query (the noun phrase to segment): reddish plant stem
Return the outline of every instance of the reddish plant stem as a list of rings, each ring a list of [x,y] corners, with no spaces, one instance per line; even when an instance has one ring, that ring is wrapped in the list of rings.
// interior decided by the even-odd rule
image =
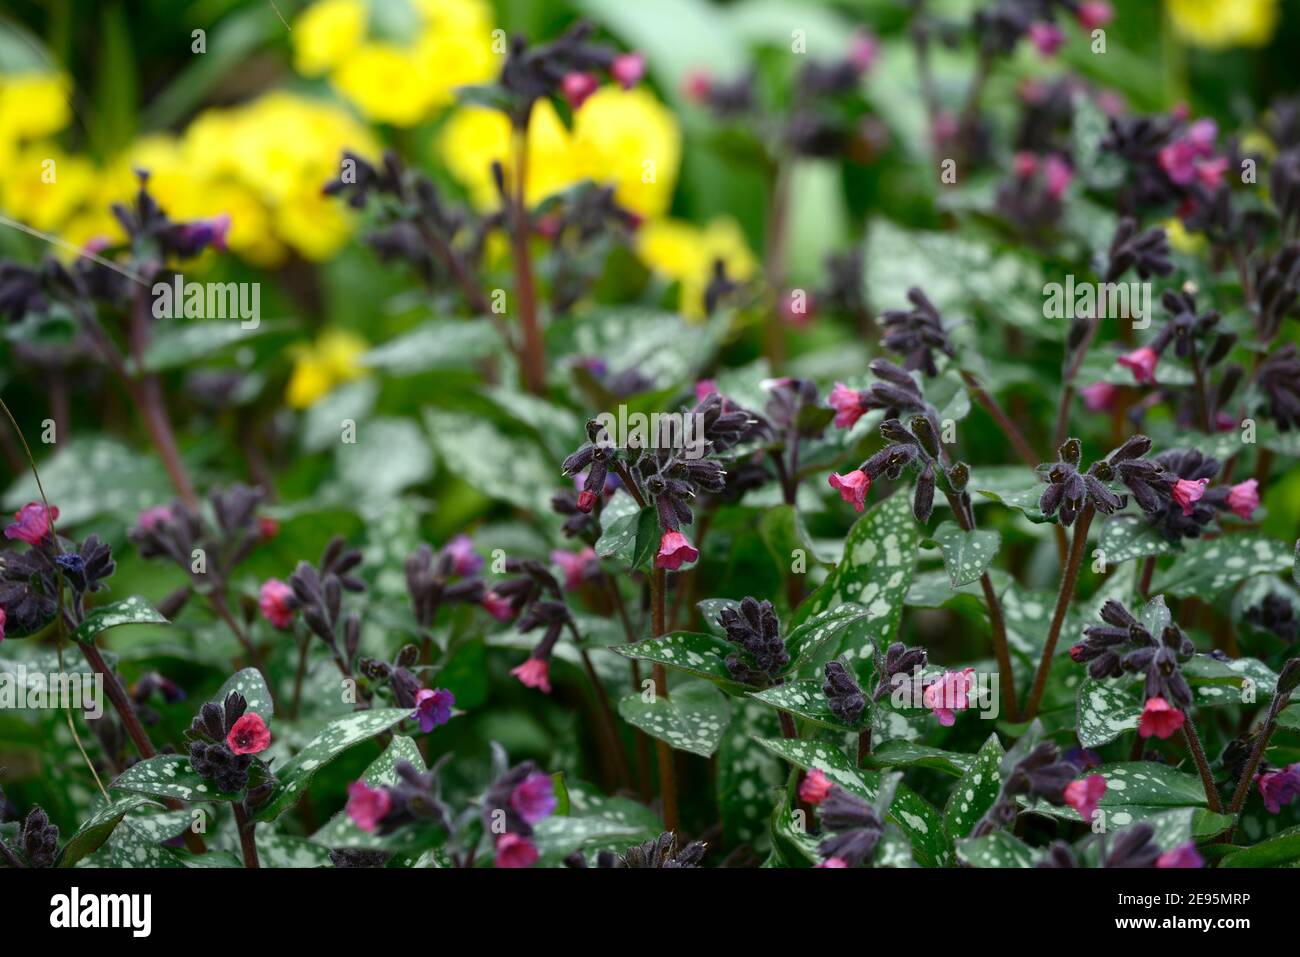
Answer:
[[[631,774],[618,729],[618,722],[607,692],[597,673],[586,649],[581,646],[579,635],[575,627],[570,624],[570,630],[597,699],[602,719],[602,729],[622,787],[631,787]]]
[[[150,307],[147,292],[149,286],[144,286],[136,296],[134,307],[131,311],[131,350],[135,368],[135,379],[127,379],[127,386],[144,417],[146,428],[171,480],[183,502],[191,508],[196,508],[198,503],[194,488],[184,464],[166,406],[158,376],[145,370],[145,355],[149,340]]]
[[[1222,801],[1210,771],[1204,750],[1192,719],[1190,715],[1186,715],[1183,727],[1184,735],[1198,769],[1207,798],[1209,809],[1216,813],[1222,813]]]
[[[229,609],[223,594],[217,590],[208,593],[209,604],[217,615],[228,627],[248,654],[251,665],[259,671],[267,688],[274,713],[282,715],[274,685],[260,654],[250,636],[238,623]]]
[[[1156,562],[1156,555],[1146,557],[1143,565],[1139,585],[1139,594],[1144,599],[1148,599]]]
[[[1269,741],[1276,728],[1278,714],[1289,704],[1290,694],[1276,696],[1271,704],[1264,723],[1258,735],[1244,771],[1234,791],[1227,813],[1234,816],[1238,815],[1243,807],[1253,780]]]
[[[872,743],[872,731],[870,727],[866,727],[858,733],[857,756],[857,765],[860,767],[864,765],[867,758],[871,755]]]
[[[1087,535],[1095,513],[1093,506],[1087,504],[1076,520],[1068,562],[1065,568],[1051,625],[1023,716],[1026,721],[1036,716],[1042,699],[1055,650],[1070,602],[1073,598],[1083,554],[1086,549]]]
[[[513,227],[512,233],[515,282],[523,340],[522,349],[522,371],[525,387],[536,395],[545,395],[545,357],[537,311],[536,291],[529,248],[530,219],[526,201],[526,187],[528,167],[528,117],[524,117],[522,125],[512,131],[512,147],[514,163]]]
[[[996,422],[1018,455],[1029,468],[1035,469],[1041,460],[1037,457],[1024,435],[1012,419],[971,373],[961,369],[961,376],[976,401]]]
[[[674,759],[671,747],[664,741],[656,738],[655,743],[660,779],[660,793],[663,809],[664,829],[675,833],[679,827]],[[655,638],[666,632],[666,611],[665,606],[666,574],[663,569],[655,568],[651,576],[652,629]],[[666,671],[663,665],[656,663],[653,668],[653,676],[657,695],[667,698],[668,694]]]
[[[260,869],[260,864],[255,839],[255,832],[256,822],[249,819],[247,812],[242,803],[238,802],[231,803],[238,831],[245,869]]]

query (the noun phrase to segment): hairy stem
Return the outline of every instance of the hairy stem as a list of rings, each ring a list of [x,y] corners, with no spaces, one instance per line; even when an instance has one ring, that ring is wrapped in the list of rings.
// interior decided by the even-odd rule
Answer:
[[[255,832],[256,822],[249,819],[247,812],[242,802],[233,802],[232,807],[238,831],[243,859],[245,868],[258,869],[260,865],[255,839]]]
[[[1222,813],[1222,801],[1210,770],[1206,756],[1194,723],[1191,717],[1187,714],[1183,727],[1184,735],[1198,769],[1207,798],[1209,809],[1216,813]]]
[[[530,221],[525,192],[528,158],[528,121],[526,117],[522,126],[514,128],[512,135],[514,166],[513,226],[512,233],[515,282],[523,339],[522,350],[522,372],[526,389],[537,395],[545,395],[545,357],[537,311],[536,290],[529,247]]]
[[[1036,716],[1044,693],[1048,674],[1062,627],[1077,584],[1078,575],[1083,555],[1086,548],[1087,535],[1095,513],[1093,505],[1087,505],[1076,519],[1070,553],[1064,572],[1050,628],[1023,716],[1026,721]]]
[[[663,809],[664,826],[666,831],[676,832],[679,827],[674,759],[671,747],[664,740],[656,739],[655,744],[660,780],[660,792]],[[663,635],[666,630],[666,609],[665,605],[666,573],[663,569],[655,568],[651,576],[652,630],[655,637]],[[652,669],[656,695],[668,697],[666,670],[663,665],[656,663]]]

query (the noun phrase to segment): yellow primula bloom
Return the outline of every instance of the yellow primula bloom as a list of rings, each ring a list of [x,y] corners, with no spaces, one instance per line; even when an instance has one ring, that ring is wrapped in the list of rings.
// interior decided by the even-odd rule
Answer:
[[[351,229],[346,204],[334,197],[323,195],[319,189],[307,189],[279,206],[275,222],[275,232],[309,260],[324,261],[336,254],[349,238]]]
[[[331,75],[334,86],[369,118],[375,121],[403,127],[414,125],[423,119],[433,103],[434,64],[417,56],[413,50],[390,43],[366,42],[346,59]]]
[[[624,91],[616,86],[605,86],[589,98],[576,113],[574,124],[574,154],[580,176],[614,187],[616,200],[623,206],[647,218],[664,215],[670,204],[681,159],[681,135],[673,114],[644,86]]]
[[[69,87],[66,79],[60,75],[47,73],[22,73],[18,74],[0,74],[0,139],[13,141],[46,137],[63,129],[70,121]]]
[[[298,72],[308,76],[320,76],[335,67],[361,43],[366,33],[368,8],[361,0],[323,0],[311,5],[295,20],[291,34],[294,50],[294,65]]]
[[[1167,220],[1163,224],[1170,247],[1179,252],[1190,255],[1196,255],[1202,252],[1206,246],[1206,240],[1203,234],[1188,231],[1181,220],[1175,217]]]
[[[1273,36],[1280,13],[1278,0],[1167,0],[1167,8],[1175,32],[1189,44],[1209,49],[1222,49],[1239,46],[1257,47],[1266,45]]]
[[[666,219],[656,220],[646,224],[638,231],[637,250],[642,261],[656,273],[680,283],[681,290],[679,307],[687,318],[698,319],[705,317],[704,295],[712,275],[714,261],[721,260],[724,264],[727,276],[734,281],[748,279],[756,272],[757,263],[738,224],[730,217],[718,217],[702,229],[681,221]]]
[[[339,385],[362,375],[366,370],[356,362],[368,347],[366,341],[354,333],[342,330],[331,330],[326,332],[313,344],[301,347],[298,351],[286,392],[286,400],[291,407],[301,409],[311,406]]]
[[[36,143],[18,151],[0,179],[0,211],[41,231],[55,232],[94,192],[96,181],[96,169],[88,160],[64,152],[52,143]]]
[[[482,29],[427,29],[417,40],[411,55],[420,66],[421,74],[428,86],[428,108],[441,108],[451,105],[455,99],[455,89],[461,86],[480,84],[493,80],[499,71],[502,58],[492,51],[492,37],[485,25]]]

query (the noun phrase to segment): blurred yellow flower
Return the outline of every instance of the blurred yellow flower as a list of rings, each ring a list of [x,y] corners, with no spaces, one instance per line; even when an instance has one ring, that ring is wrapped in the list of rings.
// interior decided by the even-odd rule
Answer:
[[[294,50],[294,65],[298,72],[308,76],[320,76],[336,66],[357,47],[365,35],[369,8],[359,0],[323,0],[308,7],[295,21],[291,34]]]
[[[445,125],[437,144],[440,157],[452,176],[465,185],[475,206],[481,209],[493,209],[500,205],[491,170],[493,162],[501,162],[509,183],[513,176],[510,123],[504,115],[496,111],[478,107],[466,107],[456,111]],[[528,157],[528,175],[525,187],[526,200],[531,204],[572,186],[582,178],[578,172],[571,137],[549,100],[541,100],[534,107],[529,126]]]
[[[365,43],[337,68],[331,78],[336,88],[372,120],[399,126],[410,126],[420,122],[434,101],[433,78],[430,62],[419,57],[411,50],[389,43]]]
[[[688,319],[701,319],[705,317],[704,295],[712,275],[713,265],[718,259],[723,262],[728,277],[733,280],[749,279],[757,271],[757,263],[738,224],[730,217],[719,217],[709,222],[703,229],[679,220],[661,219],[647,223],[638,231],[637,250],[642,261],[656,273],[680,283],[679,308]]]
[[[67,80],[61,75],[45,73],[22,73],[18,74],[0,74],[0,140],[14,141],[48,136],[63,129],[70,119],[69,88]]]
[[[43,142],[20,148],[9,163],[0,182],[0,207],[9,216],[42,231],[53,232],[93,193],[96,183],[96,172],[92,162],[65,152],[51,142]]]
[[[589,98],[576,113],[573,132],[574,157],[580,178],[588,178],[615,188],[615,197],[620,204],[647,219],[664,215],[670,204],[681,159],[681,135],[673,114],[644,87],[623,90],[616,86],[605,86]]]
[[[1167,0],[1167,9],[1176,33],[1189,44],[1209,49],[1223,49],[1236,46],[1262,46],[1267,44],[1273,36],[1279,16],[1279,0]]]
[[[1174,217],[1167,220],[1163,224],[1170,247],[1176,251],[1190,255],[1198,254],[1203,251],[1206,245],[1206,240],[1203,234],[1188,231],[1181,219]]]
[[[312,344],[299,347],[286,392],[286,400],[291,407],[301,409],[311,406],[339,385],[362,375],[365,370],[356,360],[369,348],[367,342],[357,334],[343,330],[328,330]]]

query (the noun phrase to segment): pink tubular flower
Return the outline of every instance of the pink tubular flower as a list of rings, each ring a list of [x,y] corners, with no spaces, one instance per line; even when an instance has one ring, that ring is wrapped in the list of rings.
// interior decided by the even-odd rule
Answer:
[[[1118,394],[1118,387],[1104,382],[1096,382],[1080,390],[1080,394],[1087,409],[1094,412],[1110,411],[1113,407],[1116,398]]]
[[[682,533],[675,531],[668,531],[662,536],[660,546],[655,558],[655,567],[671,570],[678,570],[682,564],[696,561],[699,557],[699,552]]]
[[[172,518],[172,510],[170,506],[163,505],[149,508],[141,512],[137,519],[137,526],[144,531],[148,531]]]
[[[1214,150],[1218,133],[1217,126],[1213,120],[1205,119],[1193,122],[1184,135],[1160,149],[1158,156],[1159,165],[1172,182],[1180,186],[1188,186],[1199,179],[1208,186],[1216,186],[1227,168],[1226,157],[1215,157]]]
[[[617,55],[610,65],[609,72],[612,78],[625,90],[630,89],[638,84],[644,76],[646,68],[645,55],[636,51]]]
[[[55,505],[47,509],[42,503],[32,502],[21,507],[15,514],[15,522],[6,527],[4,533],[5,537],[12,540],[19,540],[33,546],[37,545],[50,533],[52,522],[58,518],[59,510]]]
[[[296,603],[291,587],[280,579],[272,578],[262,584],[259,596],[259,608],[264,617],[275,627],[282,630],[292,627]]]
[[[1077,811],[1085,822],[1090,822],[1107,787],[1105,778],[1101,775],[1093,774],[1083,779],[1072,782],[1063,790],[1066,803]]]
[[[1280,813],[1282,806],[1291,803],[1300,793],[1300,762],[1288,766],[1285,770],[1273,771],[1255,775],[1254,782],[1258,785],[1266,810],[1272,814]]]
[[[558,803],[555,793],[554,784],[550,776],[540,771],[534,771],[526,776],[512,791],[509,798],[510,807],[526,822],[531,825],[551,815],[555,810]]]
[[[1247,521],[1251,520],[1254,510],[1260,506],[1260,498],[1258,492],[1258,481],[1252,478],[1230,487],[1227,503],[1230,509],[1239,517]]]
[[[805,290],[801,299],[797,290],[790,290],[781,297],[780,308],[782,320],[788,324],[797,328],[806,327],[815,317],[815,304],[812,294]]]
[[[539,854],[533,842],[527,837],[513,833],[506,833],[497,837],[496,848],[495,866],[499,868],[528,868],[539,859]]]
[[[1161,854],[1157,859],[1155,867],[1160,868],[1202,868],[1205,862],[1196,847],[1195,843],[1189,841]]]
[[[839,492],[843,501],[851,503],[857,512],[862,512],[864,508],[865,498],[871,486],[871,480],[862,470],[858,469],[844,475],[833,473],[828,479],[828,484]]]
[[[875,36],[865,31],[859,31],[854,33],[850,40],[848,59],[855,69],[860,73],[867,73],[879,59],[879,42]]]
[[[828,403],[835,410],[834,425],[838,428],[851,428],[867,410],[862,403],[862,397],[860,391],[849,388],[842,383],[836,382],[828,397]]]
[[[347,789],[348,799],[346,810],[349,817],[357,827],[366,832],[374,832],[383,818],[388,814],[392,806],[392,799],[386,790],[373,788],[362,781],[357,781],[350,784]]]
[[[1141,737],[1148,738],[1153,736],[1166,740],[1181,728],[1186,720],[1184,714],[1161,697],[1148,698],[1139,721],[1138,733]]]
[[[1118,358],[1118,364],[1129,369],[1132,373],[1137,384],[1155,384],[1155,370],[1160,356],[1151,347],[1142,347]]]
[[[1112,5],[1106,0],[1085,0],[1079,6],[1076,12],[1077,19],[1081,27],[1087,31],[1108,25],[1114,17],[1114,11]]]
[[[597,560],[597,556],[593,548],[589,546],[576,553],[559,550],[552,551],[550,555],[551,561],[560,566],[564,573],[566,590],[575,590],[581,586],[584,574],[589,564]]]
[[[1027,31],[1028,38],[1041,55],[1048,58],[1054,55],[1064,43],[1065,37],[1060,28],[1049,22],[1041,21],[1030,25]]]
[[[453,692],[439,687],[438,689],[420,689],[415,696],[415,710],[411,717],[418,721],[422,732],[429,733],[437,727],[449,722],[455,702]]]
[[[511,602],[497,593],[489,590],[485,594],[481,602],[485,610],[499,621],[508,621],[514,618],[516,613],[515,609]]]
[[[1073,178],[1073,172],[1070,166],[1062,159],[1055,155],[1049,155],[1044,161],[1043,165],[1046,188],[1048,193],[1053,199],[1060,200]]]
[[[1016,176],[1023,179],[1031,177],[1038,171],[1038,157],[1030,151],[1020,151],[1015,154],[1013,161],[1013,170]]]
[[[275,519],[268,516],[259,516],[257,521],[259,536],[263,541],[268,541],[273,539],[279,534],[280,528],[279,522]]]
[[[444,547],[444,551],[451,559],[451,571],[458,576],[470,576],[476,574],[481,568],[483,564],[483,558],[475,551],[472,539],[468,535],[460,534],[451,539]]]
[[[1228,158],[1224,156],[1217,156],[1197,163],[1195,171],[1197,180],[1209,190],[1216,190],[1228,168]]]
[[[549,680],[549,661],[539,658],[530,657],[522,664],[511,670],[511,674],[517,678],[524,686],[538,689],[547,694],[551,693],[551,686]]]
[[[1192,515],[1194,504],[1203,497],[1206,486],[1210,480],[1204,478],[1193,481],[1182,479],[1176,481],[1172,489],[1172,497],[1182,509],[1184,517]]]
[[[235,755],[256,754],[266,750],[270,746],[271,740],[270,732],[261,716],[251,711],[242,715],[234,724],[225,741]]]
[[[820,804],[827,796],[834,785],[820,769],[814,768],[805,776],[798,789],[799,798],[806,803],[814,806]]]
[[[597,493],[583,489],[579,494],[577,502],[577,508],[584,513],[588,513],[592,511],[597,499]]]
[[[581,72],[570,72],[562,78],[562,92],[571,107],[575,110],[579,109],[586,100],[599,89],[599,81],[593,74]]]
[[[718,391],[717,382],[713,379],[704,379],[697,382],[694,387],[694,391],[697,402],[702,401]]]
[[[840,858],[836,857],[829,857],[815,866],[816,868],[833,869],[838,869],[847,868],[847,862]]]
[[[699,69],[689,71],[684,82],[684,91],[688,99],[696,103],[703,103],[707,101],[712,89],[712,79],[706,71]]]
[[[942,726],[952,726],[955,722],[955,712],[969,708],[969,693],[974,683],[974,668],[968,668],[960,672],[954,671],[946,672],[939,678],[925,688],[923,694],[923,706],[933,711]]]

